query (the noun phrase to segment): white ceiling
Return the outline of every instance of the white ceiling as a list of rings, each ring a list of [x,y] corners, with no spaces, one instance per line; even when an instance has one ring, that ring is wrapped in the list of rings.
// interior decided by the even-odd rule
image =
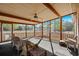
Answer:
[[[41,22],[45,21],[59,17],[54,14],[54,13],[41,3],[29,3],[31,4],[27,3],[16,3],[14,4],[10,3],[12,4],[8,3],[3,3],[5,4],[1,3],[0,4],[0,12],[2,12],[14,15],[22,17],[29,19],[40,21],[43,21]],[[55,9],[61,16],[69,14],[73,12],[75,12],[74,5],[75,4],[62,3],[64,4],[60,3],[53,3],[51,4]],[[15,21],[14,20],[17,22],[22,22],[26,23],[37,24],[35,22],[31,22],[22,20],[18,20],[20,19],[16,20],[15,18],[9,19],[11,18],[7,18],[8,19],[11,21]],[[38,16],[40,18],[38,19],[34,19],[33,17],[36,12]],[[0,20],[4,20],[5,19],[6,21],[6,18],[7,17],[0,16]]]

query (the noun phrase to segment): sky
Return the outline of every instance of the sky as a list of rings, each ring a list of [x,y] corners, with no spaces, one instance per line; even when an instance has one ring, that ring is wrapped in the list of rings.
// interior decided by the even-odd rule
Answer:
[[[72,16],[70,15],[66,16],[65,16],[61,19],[65,21],[63,22],[72,22]]]

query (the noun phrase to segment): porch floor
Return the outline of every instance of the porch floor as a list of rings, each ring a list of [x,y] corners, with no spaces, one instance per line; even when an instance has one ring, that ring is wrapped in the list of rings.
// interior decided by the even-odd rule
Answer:
[[[13,50],[10,43],[11,41],[8,42],[3,44],[4,43],[0,43],[0,56],[17,56],[16,51]],[[53,42],[52,42],[54,53],[55,55],[62,56],[73,56],[75,54],[71,54],[67,49],[68,48],[62,47],[57,43]],[[43,38],[43,39],[38,46],[46,50],[51,53],[52,53],[51,46],[50,47],[50,43],[47,39],[46,41],[46,38]],[[34,38],[27,39],[32,43],[34,44],[39,43],[37,42],[41,39],[38,39],[34,37]]]

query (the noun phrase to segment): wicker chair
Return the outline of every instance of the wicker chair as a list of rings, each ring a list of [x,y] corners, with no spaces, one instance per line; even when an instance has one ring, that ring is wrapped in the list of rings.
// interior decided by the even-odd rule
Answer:
[[[71,37],[66,38],[67,49],[69,50],[69,46],[70,47],[74,48],[74,52],[76,52],[76,47],[77,49],[76,45],[77,47],[77,36],[72,37],[74,38],[69,38]]]
[[[23,44],[22,40],[18,37],[13,37],[12,40],[12,47],[17,50],[17,53],[20,54],[20,52],[22,49]]]

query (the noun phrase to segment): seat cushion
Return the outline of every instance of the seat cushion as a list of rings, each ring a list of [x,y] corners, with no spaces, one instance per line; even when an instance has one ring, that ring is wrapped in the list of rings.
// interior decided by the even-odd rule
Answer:
[[[64,47],[68,47],[67,46],[65,42],[59,42],[59,45]]]

